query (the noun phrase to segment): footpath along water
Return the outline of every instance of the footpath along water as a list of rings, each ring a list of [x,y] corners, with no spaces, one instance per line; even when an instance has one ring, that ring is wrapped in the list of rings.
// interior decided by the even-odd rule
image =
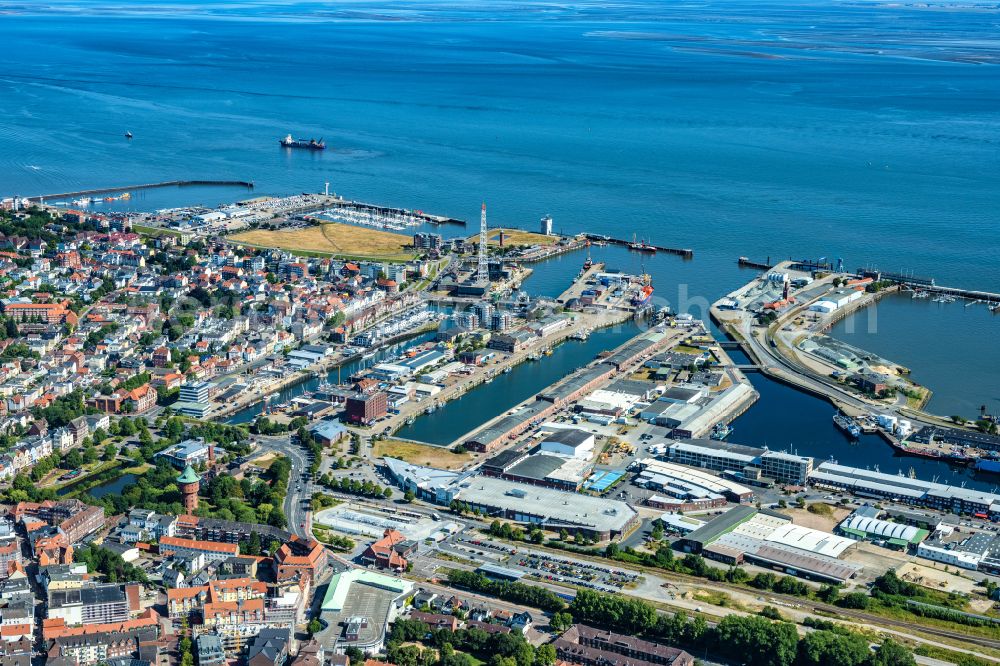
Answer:
[[[513,368],[510,373],[497,375],[490,384],[480,384],[460,398],[450,402],[434,412],[419,417],[412,423],[397,431],[396,436],[436,445],[446,445],[539,392],[592,360],[599,352],[617,347],[638,333],[638,325],[628,322],[592,332],[587,341],[569,340],[556,347],[550,356],[544,356],[537,362],[527,361]]]

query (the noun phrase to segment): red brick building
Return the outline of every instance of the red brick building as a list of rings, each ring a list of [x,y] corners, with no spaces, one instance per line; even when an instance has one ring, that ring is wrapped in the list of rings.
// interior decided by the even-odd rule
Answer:
[[[345,403],[345,416],[348,422],[359,424],[370,424],[377,420],[386,416],[388,412],[388,396],[383,390],[367,394],[358,393],[348,397]]]
[[[401,533],[390,528],[385,530],[383,537],[369,545],[361,557],[363,563],[373,565],[379,568],[400,571],[405,570],[408,564],[407,557],[417,550],[417,542],[410,541]]]

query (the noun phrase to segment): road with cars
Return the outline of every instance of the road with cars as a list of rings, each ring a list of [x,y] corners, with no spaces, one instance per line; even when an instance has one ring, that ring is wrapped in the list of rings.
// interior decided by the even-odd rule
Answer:
[[[259,436],[255,439],[261,450],[281,454],[288,458],[291,466],[288,485],[288,491],[285,498],[283,509],[288,522],[288,531],[301,537],[311,537],[311,499],[313,482],[309,475],[312,453],[300,444],[293,441],[292,434]]]

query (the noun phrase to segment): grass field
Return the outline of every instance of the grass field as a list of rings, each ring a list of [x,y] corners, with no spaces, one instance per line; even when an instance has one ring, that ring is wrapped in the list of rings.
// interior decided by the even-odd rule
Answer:
[[[401,459],[414,464],[445,469],[457,469],[470,462],[473,457],[469,452],[458,454],[452,452],[447,448],[423,445],[391,439],[374,442],[374,457],[379,458],[385,456]]]
[[[560,240],[560,236],[548,236],[541,234],[514,229],[504,229],[505,241],[504,239],[505,246],[518,246],[549,245],[554,244]],[[491,245],[499,245],[499,239],[500,229],[490,229],[488,232],[488,243]],[[478,243],[478,235],[469,237],[468,242],[474,243]]]
[[[277,248],[307,253],[319,256],[328,255],[338,257],[402,262],[412,259],[415,255],[407,246],[413,242],[410,236],[339,223],[325,223],[321,225],[299,229],[279,230],[254,230],[233,235],[229,239],[235,242],[256,247]]]
[[[152,227],[140,225],[133,225],[132,230],[136,233],[154,237],[159,236],[176,236],[178,237],[182,235],[180,231],[158,227]]]

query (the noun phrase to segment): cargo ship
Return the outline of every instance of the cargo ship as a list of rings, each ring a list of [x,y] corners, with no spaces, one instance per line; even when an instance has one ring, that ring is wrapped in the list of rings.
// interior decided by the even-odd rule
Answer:
[[[839,428],[853,439],[859,438],[861,433],[861,429],[854,421],[854,420],[844,415],[838,413],[833,416],[833,420],[836,426]]]
[[[901,454],[945,461],[953,464],[966,465],[976,462],[976,468],[985,471],[991,471],[986,467],[980,468],[980,463],[982,459],[968,453],[964,448],[954,447],[947,449],[915,442],[900,441],[894,437],[888,436],[887,440],[893,448]],[[1000,472],[1000,464],[995,465]]]
[[[289,134],[278,142],[282,147],[291,148],[303,148],[313,150],[324,150],[326,146],[325,142],[322,138],[318,140],[312,139],[293,138],[291,134]]]
[[[975,468],[978,471],[994,473],[1000,474],[1000,455],[992,451],[990,454],[979,457],[976,461]]]

